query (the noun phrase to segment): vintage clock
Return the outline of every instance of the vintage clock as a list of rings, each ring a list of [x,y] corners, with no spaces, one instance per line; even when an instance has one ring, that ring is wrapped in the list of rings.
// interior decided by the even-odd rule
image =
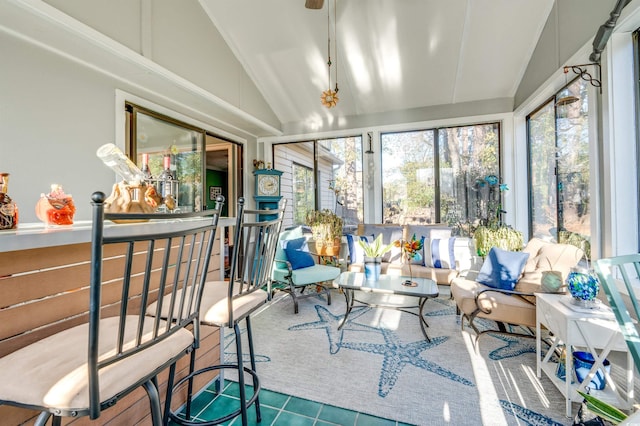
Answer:
[[[256,195],[259,196],[266,196],[271,197],[276,196],[280,196],[280,177],[276,175],[268,174],[257,174]]]
[[[257,209],[264,210],[277,209],[281,199],[280,190],[280,180],[283,173],[282,171],[271,169],[259,169],[254,171],[255,181],[255,193],[254,197]],[[275,216],[267,215],[260,215],[259,220],[268,220],[276,217]]]

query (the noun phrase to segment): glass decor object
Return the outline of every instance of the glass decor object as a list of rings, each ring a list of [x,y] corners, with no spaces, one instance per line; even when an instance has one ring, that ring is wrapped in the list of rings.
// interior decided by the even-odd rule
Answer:
[[[9,173],[0,173],[0,229],[13,229],[17,227],[18,221],[18,208],[16,203],[12,200],[8,194],[8,189]]]
[[[133,184],[143,180],[144,174],[141,169],[129,159],[118,147],[111,143],[108,143],[98,148],[96,154],[103,162],[128,183]]]
[[[162,197],[158,195],[155,186],[146,182],[143,171],[126,156],[119,148],[112,144],[105,144],[97,150],[96,155],[110,168],[124,180],[113,185],[111,194],[105,201],[105,211],[111,213],[144,213],[146,214],[155,212],[164,201]]]
[[[412,238],[406,241],[401,239],[394,242],[394,246],[401,248],[401,251],[408,265],[409,273],[410,277],[401,284],[403,285],[413,287],[417,286],[417,284],[413,279],[412,269],[411,266],[413,261],[422,261],[422,256],[420,252],[423,247],[423,239],[417,239],[415,234],[413,234]]]
[[[35,210],[36,216],[48,226],[54,225],[58,226],[65,225],[72,225],[74,216],[76,209],[71,195],[65,193],[62,187],[57,184],[51,184],[51,191],[47,194],[42,193],[40,198],[36,204]]]
[[[597,278],[594,273],[589,270],[581,268],[573,268],[567,277],[566,281],[568,289],[573,298],[574,303],[577,305],[588,308],[593,308],[597,306],[599,301],[596,297],[597,297],[599,290],[599,283]]]

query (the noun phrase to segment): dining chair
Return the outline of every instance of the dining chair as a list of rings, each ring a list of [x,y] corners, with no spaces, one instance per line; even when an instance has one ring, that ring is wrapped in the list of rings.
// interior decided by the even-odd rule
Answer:
[[[86,323],[58,332],[0,358],[0,403],[40,411],[35,425],[44,425],[52,417],[53,426],[60,425],[62,417],[88,416],[92,419],[98,419],[102,412],[139,387],[143,386],[149,396],[152,424],[158,426],[162,424],[162,413],[157,384],[157,375],[196,347],[198,340],[199,328],[198,318],[200,302],[207,276],[218,220],[223,202],[222,196],[217,200],[215,209],[194,213],[170,214],[112,214],[104,212],[105,193],[95,192],[92,196],[91,262],[87,288],[88,308]],[[147,306],[155,297],[157,309],[161,310],[166,306],[182,306],[167,321],[148,315]],[[107,221],[121,223],[131,221],[152,223],[133,226],[122,224],[105,225]],[[164,223],[154,223],[159,219],[164,219]],[[172,297],[162,297],[169,292]]]
[[[248,424],[248,408],[254,403],[257,422],[261,419],[259,399],[260,383],[256,370],[255,355],[250,317],[255,311],[264,306],[268,299],[268,290],[270,283],[270,275],[286,203],[285,199],[281,202],[278,209],[264,210],[249,210],[244,207],[244,198],[239,198],[234,230],[229,281],[210,281],[206,283],[202,298],[200,322],[205,325],[226,328],[233,328],[235,333],[236,363],[215,364],[194,371],[194,363],[191,364],[191,373],[168,388],[166,406],[166,417],[175,423],[185,425],[197,424],[207,426],[226,422],[240,415],[244,426]],[[220,370],[234,370],[237,375],[239,391],[239,408],[227,413],[223,413],[215,419],[203,421],[192,421],[191,404],[193,396],[191,383],[196,376],[207,373],[216,372]],[[187,406],[182,410],[171,411],[171,397],[184,386],[188,386]],[[250,367],[245,366],[243,362],[241,323],[244,319],[249,351]],[[245,373],[252,377],[253,395],[247,399]]]
[[[640,283],[640,253],[601,259],[594,261],[594,268],[615,316],[617,322],[631,354],[637,371],[640,372],[640,334],[638,329],[640,314],[640,305],[636,292]]]

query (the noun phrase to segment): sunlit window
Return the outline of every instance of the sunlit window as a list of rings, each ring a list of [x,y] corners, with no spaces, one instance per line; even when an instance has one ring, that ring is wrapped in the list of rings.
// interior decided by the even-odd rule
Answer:
[[[318,140],[318,164],[320,179],[321,208],[331,210],[343,218],[345,225],[355,225],[363,221],[363,193],[362,160],[362,138],[358,136],[323,140]]]
[[[458,234],[468,235],[472,227],[478,223],[485,211],[479,208],[479,190],[477,182],[489,176],[495,176],[499,179],[499,123],[484,124],[396,133],[381,134],[382,153],[383,218],[386,223],[414,224],[425,223],[446,223],[452,226]]]
[[[589,252],[591,207],[590,200],[589,118],[588,101],[588,83],[578,78],[527,117],[529,155],[530,228],[532,236],[554,241],[571,243]]]
[[[299,164],[293,163],[292,165],[293,187],[293,223],[296,225],[305,224],[308,212],[313,211],[315,205],[313,192],[308,189],[313,187],[313,172],[311,168]]]
[[[281,195],[288,199],[288,205],[292,205],[292,213],[286,212],[283,222],[284,227],[305,223],[306,211],[329,209],[344,219],[345,225],[354,225],[363,222],[362,137],[356,136],[321,140],[276,144],[273,149],[274,168],[283,172],[281,180]]]

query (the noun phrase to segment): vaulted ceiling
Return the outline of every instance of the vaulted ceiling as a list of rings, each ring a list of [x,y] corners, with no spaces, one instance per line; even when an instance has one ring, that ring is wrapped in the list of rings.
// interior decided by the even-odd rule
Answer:
[[[553,5],[553,0],[338,0],[334,19],[334,0],[326,0],[321,10],[305,9],[304,0],[200,0],[208,15],[242,64],[282,123],[330,122],[345,117],[501,98],[513,98]],[[329,88],[327,69],[328,19],[330,23],[332,71],[331,88],[335,85],[335,70],[339,87],[339,103],[329,110],[320,103],[321,93]],[[334,38],[333,21],[338,24]]]

